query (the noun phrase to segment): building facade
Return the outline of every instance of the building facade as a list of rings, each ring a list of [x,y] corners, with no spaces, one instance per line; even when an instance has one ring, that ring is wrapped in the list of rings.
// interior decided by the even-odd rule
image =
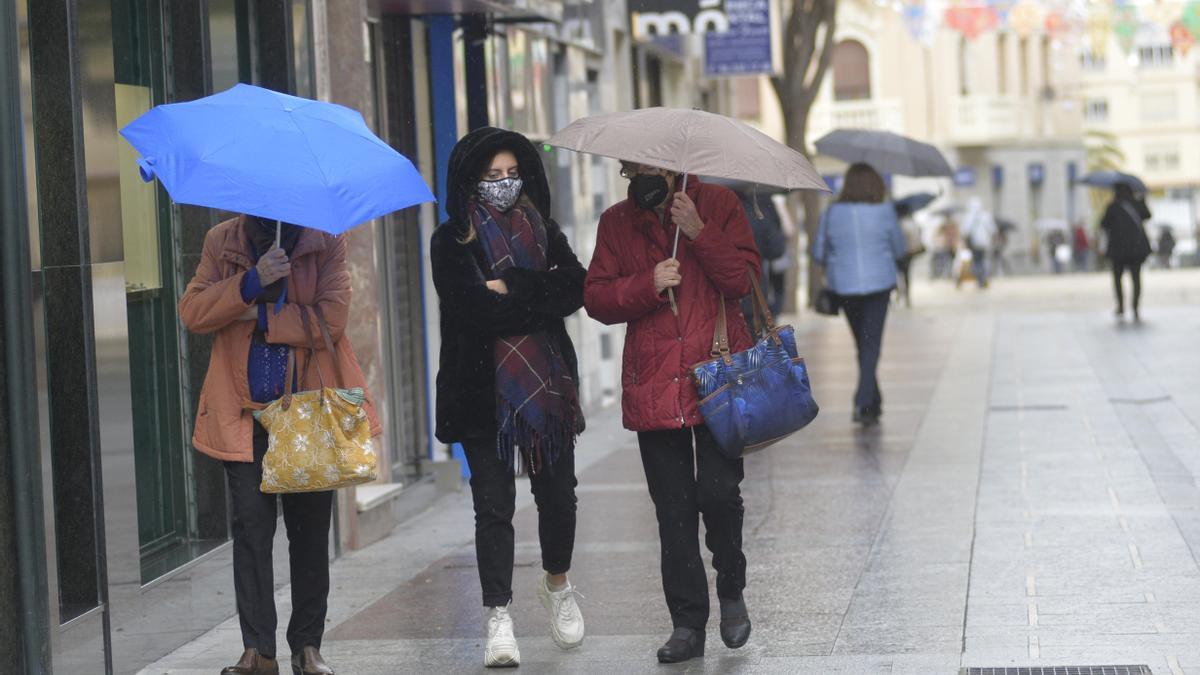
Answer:
[[[707,96],[686,53],[632,42],[622,0],[496,3],[479,0],[205,0],[193,3],[122,0],[56,3],[27,0],[0,0],[3,162],[3,367],[0,374],[0,442],[8,451],[0,475],[0,578],[14,582],[0,596],[0,615],[16,628],[0,639],[0,670],[7,672],[132,672],[233,615],[228,514],[223,468],[191,448],[190,437],[210,342],[183,330],[175,304],[196,266],[206,231],[232,214],[175,204],[157,184],[143,184],[118,129],[155,104],[192,100],[243,81],[359,109],[377,134],[410,158],[440,197],[451,147],[466,130],[487,124],[515,128],[538,142],[579,116],[646,105],[701,106]],[[417,501],[434,495],[432,471],[454,453],[431,437],[432,395],[439,345],[437,303],[427,263],[430,235],[445,215],[433,203],[369,222],[346,234],[354,293],[349,333],[386,427],[378,483],[338,492],[332,548],[335,555],[377,540]],[[600,211],[626,196],[616,162],[546,149],[556,216],[585,264],[590,258]],[[592,411],[618,400],[622,328],[603,326],[580,313],[567,322],[580,354],[582,403]],[[286,556],[277,556],[276,583],[287,583]]]
[[[927,190],[943,195],[935,207],[962,202],[975,195],[997,216],[1017,226],[1008,246],[1011,259],[1029,270],[1049,266],[1040,251],[1041,229],[1034,224],[1045,219],[1073,222],[1090,218],[1086,190],[1075,182],[1085,171],[1082,113],[1079,103],[1079,62],[1073,47],[1040,29],[1022,35],[1010,30],[988,32],[971,40],[943,25],[919,41],[912,34],[902,15],[889,5],[865,0],[842,0],[839,4],[832,60],[809,118],[807,138],[810,144],[835,128],[859,128],[892,131],[937,145],[957,171],[956,180],[912,179],[896,176],[891,183],[895,195]],[[753,121],[778,138],[783,138],[783,119],[769,82],[761,77],[756,88],[738,85],[739,98],[750,98]],[[834,178],[845,170],[845,164],[817,155],[810,146],[809,153],[821,173]]]

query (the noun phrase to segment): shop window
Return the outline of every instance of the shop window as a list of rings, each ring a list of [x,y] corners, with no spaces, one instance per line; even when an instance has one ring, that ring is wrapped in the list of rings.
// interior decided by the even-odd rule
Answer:
[[[832,65],[834,84],[834,98],[839,101],[854,100],[862,100],[871,98],[870,57],[866,47],[860,42],[853,40],[844,40],[835,46],[832,58]]]

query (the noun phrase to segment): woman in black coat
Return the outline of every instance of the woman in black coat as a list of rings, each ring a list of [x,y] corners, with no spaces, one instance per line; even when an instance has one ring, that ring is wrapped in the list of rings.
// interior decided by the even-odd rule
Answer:
[[[1142,265],[1151,253],[1151,246],[1143,224],[1150,218],[1151,214],[1143,199],[1136,195],[1129,185],[1121,183],[1114,187],[1114,198],[1107,208],[1100,225],[1107,238],[1106,255],[1111,261],[1117,305],[1116,312],[1118,317],[1124,317],[1124,296],[1122,279],[1125,271],[1129,271],[1132,278],[1132,306],[1134,321],[1140,320],[1141,272]]]
[[[582,306],[585,272],[558,225],[550,217],[550,195],[543,165],[534,146],[519,133],[486,127],[472,132],[457,142],[449,161],[446,206],[450,219],[435,230],[431,246],[432,272],[439,299],[442,343],[437,381],[436,437],[446,443],[462,443],[469,467],[476,518],[476,551],[487,630],[484,659],[486,667],[518,666],[519,654],[507,605],[511,602],[514,549],[515,470],[520,463],[527,470],[538,511],[543,573],[536,590],[550,617],[552,639],[562,650],[576,647],[583,641],[584,625],[567,573],[573,552],[576,517],[574,442],[585,425],[579,405],[577,360],[563,320]]]

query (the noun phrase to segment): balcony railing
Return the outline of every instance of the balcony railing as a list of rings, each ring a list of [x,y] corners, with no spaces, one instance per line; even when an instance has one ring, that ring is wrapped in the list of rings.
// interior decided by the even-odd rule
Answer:
[[[955,100],[950,122],[949,141],[955,145],[980,145],[1018,140],[1027,130],[1025,122],[1033,105],[1032,101],[1005,96],[978,95],[960,97]]]
[[[904,115],[901,101],[897,99],[878,99],[874,100],[841,101],[819,104],[815,107],[809,120],[809,138],[815,141],[830,131],[841,128],[850,128],[891,131],[898,133],[904,133]]]

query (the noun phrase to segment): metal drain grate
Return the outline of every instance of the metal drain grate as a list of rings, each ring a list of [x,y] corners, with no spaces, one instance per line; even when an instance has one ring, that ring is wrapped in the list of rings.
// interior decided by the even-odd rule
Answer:
[[[1070,406],[1059,404],[1032,404],[1028,405],[993,405],[988,409],[992,412],[1018,412],[1041,411],[1057,411],[1068,410]]]
[[[966,668],[959,670],[959,675],[1154,675],[1147,665],[1044,665],[1035,665],[1031,668]]]

